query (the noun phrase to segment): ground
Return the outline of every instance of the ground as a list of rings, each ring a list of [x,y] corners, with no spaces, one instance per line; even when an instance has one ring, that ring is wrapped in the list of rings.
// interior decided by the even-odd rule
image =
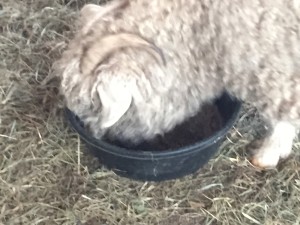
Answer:
[[[0,224],[6,225],[23,224],[50,225],[54,224],[75,225],[146,225],[155,224],[166,225],[173,224],[194,225],[198,224],[213,225],[239,225],[256,224],[277,225],[300,224],[300,158],[299,143],[296,139],[292,156],[273,170],[263,171],[253,167],[247,159],[246,145],[255,137],[261,135],[264,127],[255,109],[245,105],[239,119],[222,145],[218,154],[214,156],[206,166],[193,175],[181,179],[158,183],[149,182],[145,183],[122,178],[101,166],[94,157],[87,153],[77,134],[70,129],[63,115],[61,98],[58,94],[57,82],[49,79],[52,64],[59,56],[73,34],[74,20],[80,8],[87,1],[73,0],[55,0],[51,1],[37,0],[2,0],[0,6],[0,172]]]

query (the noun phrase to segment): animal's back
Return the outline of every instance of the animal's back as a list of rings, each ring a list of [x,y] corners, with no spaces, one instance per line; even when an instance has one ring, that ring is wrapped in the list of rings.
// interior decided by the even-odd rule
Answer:
[[[250,102],[257,106],[266,117],[276,120],[287,119],[297,119],[300,115],[300,105],[297,101],[297,97],[300,93],[300,0],[291,1],[277,0],[273,1],[265,0],[261,1],[239,1],[236,4],[232,3],[229,8],[221,13],[220,24],[222,28],[220,34],[220,42],[223,41],[224,55],[218,63],[223,69],[223,78],[226,88],[234,94],[242,99]]]

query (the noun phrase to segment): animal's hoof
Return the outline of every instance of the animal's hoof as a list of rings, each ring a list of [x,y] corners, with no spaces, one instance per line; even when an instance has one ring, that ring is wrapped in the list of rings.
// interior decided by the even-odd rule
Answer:
[[[274,164],[274,159],[272,159],[265,155],[261,155],[261,153],[264,152],[260,150],[264,147],[263,146],[265,139],[258,139],[248,144],[246,147],[247,152],[251,155],[250,162],[252,165],[258,168],[263,169],[270,169],[276,167],[276,159]],[[269,161],[272,160],[272,162]]]
[[[275,161],[271,161],[267,162],[262,159],[262,158],[255,156],[251,158],[250,163],[254,166],[260,169],[266,170],[267,169],[275,169],[278,163],[278,160],[277,162]]]

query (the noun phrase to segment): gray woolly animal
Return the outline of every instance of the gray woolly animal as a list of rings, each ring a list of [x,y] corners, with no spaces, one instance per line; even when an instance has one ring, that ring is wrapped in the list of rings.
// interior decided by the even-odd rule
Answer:
[[[67,106],[83,120],[95,137],[100,138],[104,135],[130,140],[136,143],[144,139],[148,139],[171,130],[176,125],[199,111],[202,105],[218,96],[225,90],[242,100],[252,103],[269,121],[273,129],[251,161],[259,167],[275,167],[280,159],[290,155],[300,116],[300,60],[300,0],[287,1],[283,0],[218,0],[214,1],[202,0],[138,0],[114,1],[103,6],[88,4],[81,9],[80,28],[59,61],[55,65],[57,74],[61,79],[61,90],[65,98]]]

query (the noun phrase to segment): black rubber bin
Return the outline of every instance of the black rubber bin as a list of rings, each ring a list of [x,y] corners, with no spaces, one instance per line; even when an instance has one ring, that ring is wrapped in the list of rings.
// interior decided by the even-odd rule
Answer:
[[[220,98],[216,99],[215,103],[218,108],[223,120],[223,127],[212,136],[195,144],[173,150],[159,151],[131,150],[96,139],[90,136],[84,129],[83,125],[76,115],[68,109],[66,107],[66,116],[73,128],[79,135],[88,148],[100,161],[104,165],[108,168],[113,170],[118,175],[141,181],[161,181],[179,178],[191,174],[195,172],[207,163],[212,156],[218,151],[220,145],[224,139],[227,133],[232,127],[236,120],[241,107],[241,102],[234,98],[233,98],[225,92]]]

